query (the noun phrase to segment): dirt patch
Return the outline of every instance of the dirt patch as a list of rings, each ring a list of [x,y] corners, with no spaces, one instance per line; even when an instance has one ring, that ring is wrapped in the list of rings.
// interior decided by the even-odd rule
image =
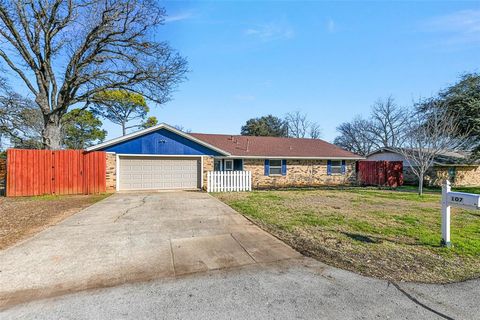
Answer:
[[[76,195],[74,196],[51,196],[33,197],[11,198],[0,197],[0,250],[2,250],[45,229],[50,226],[54,225],[77,212],[107,197],[109,195]]]

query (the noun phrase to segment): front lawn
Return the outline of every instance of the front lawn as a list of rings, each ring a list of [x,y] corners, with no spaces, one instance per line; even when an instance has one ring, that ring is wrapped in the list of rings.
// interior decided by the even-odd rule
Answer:
[[[55,224],[77,212],[107,197],[108,194],[100,195],[85,195],[63,196],[53,196],[53,195],[34,197],[24,197],[12,198],[0,197],[0,250],[4,249],[32,235],[41,231],[50,226]]]
[[[473,193],[480,194],[480,187],[453,187],[454,190],[460,192]],[[397,188],[398,191],[405,191],[418,192],[418,188],[417,186],[409,185],[404,185],[402,186]],[[441,187],[424,187],[424,192],[429,193],[441,193],[442,190]]]
[[[386,279],[425,282],[448,282],[464,280],[480,276],[480,211],[470,211],[452,208],[451,236],[454,247],[449,249],[440,246],[441,234],[440,194],[425,194],[422,198],[411,192],[404,192],[368,189],[353,188],[342,190],[306,190],[258,191],[247,193],[219,193],[214,195],[299,251],[332,265],[367,275]]]

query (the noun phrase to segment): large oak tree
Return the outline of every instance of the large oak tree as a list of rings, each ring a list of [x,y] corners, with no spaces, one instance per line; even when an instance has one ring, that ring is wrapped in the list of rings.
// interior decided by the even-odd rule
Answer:
[[[157,103],[163,103],[169,99],[171,89],[184,78],[187,69],[185,59],[178,55],[167,43],[158,41],[159,27],[165,18],[165,10],[152,0],[0,0],[0,67],[5,67],[24,83],[33,96],[36,104],[41,111],[44,121],[42,139],[45,148],[55,149],[61,147],[61,119],[72,105],[93,102],[95,94],[111,89],[119,89],[141,94],[148,99]]]
[[[420,104],[420,110],[428,114],[434,111],[433,108],[440,108],[440,111],[444,111],[457,117],[459,122],[458,127],[458,134],[462,136],[466,136],[466,142],[464,148],[470,151],[474,151],[474,156],[480,158],[480,73],[469,73],[461,76],[458,82],[441,91],[435,99],[436,103]]]

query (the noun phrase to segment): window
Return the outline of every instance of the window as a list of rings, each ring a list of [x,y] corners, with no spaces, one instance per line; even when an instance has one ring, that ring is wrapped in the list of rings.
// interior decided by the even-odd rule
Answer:
[[[342,169],[342,161],[340,160],[331,160],[331,174],[343,174]]]
[[[221,171],[221,160],[214,160],[214,171]]]
[[[234,159],[234,171],[243,171],[243,159]]]
[[[453,182],[455,181],[456,173],[456,167],[449,167],[448,170],[448,179],[451,181],[449,182]]]
[[[225,171],[233,171],[233,165],[234,161],[232,160],[225,160]]]
[[[281,175],[282,173],[282,160],[270,160],[270,169],[269,174],[272,175]]]

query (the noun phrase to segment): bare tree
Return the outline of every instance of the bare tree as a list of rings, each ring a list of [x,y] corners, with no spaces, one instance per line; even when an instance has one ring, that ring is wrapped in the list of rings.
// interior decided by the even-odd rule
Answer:
[[[370,130],[367,130],[371,124],[371,122],[362,118],[357,116],[353,121],[340,124],[337,128],[337,131],[341,134],[335,138],[334,143],[339,146],[354,153],[365,156],[371,152],[375,146],[374,139]]]
[[[301,138],[309,137],[313,139],[318,139],[321,135],[321,129],[319,124],[308,119],[308,115],[297,110],[293,112],[287,113],[284,120],[287,126],[288,132],[288,137]]]
[[[61,119],[71,105],[90,102],[95,94],[110,89],[119,89],[141,94],[148,99],[157,103],[163,103],[169,99],[171,89],[184,78],[186,70],[186,61],[172,50],[166,43],[156,41],[154,37],[165,16],[165,10],[152,0],[1,0],[0,5],[0,62],[21,79],[35,98],[35,102],[43,115],[44,125],[42,136],[44,147],[54,149],[61,147]]]
[[[322,133],[322,132],[321,128],[319,124],[315,122],[313,122],[310,124],[309,133],[310,138],[314,139],[318,139],[321,137]]]
[[[419,181],[418,190],[419,195],[423,195],[423,185],[426,172],[433,167],[435,159],[440,155],[446,151],[459,151],[466,140],[464,136],[459,134],[459,124],[458,117],[452,113],[442,112],[442,108],[435,107],[431,107],[429,113],[422,112],[417,108],[414,112],[410,113],[405,136],[404,147],[396,149],[405,158],[412,171],[417,177]],[[421,104],[433,104],[442,103],[442,102],[431,100]]]
[[[336,138],[334,143],[346,149],[358,154],[365,156],[377,148],[388,147],[395,148],[401,146],[403,142],[404,133],[407,127],[408,119],[408,110],[402,108],[395,104],[394,100],[391,96],[385,99],[380,99],[376,101],[372,107],[370,115],[368,119],[363,119],[357,116],[353,121],[344,123],[337,127],[337,131],[341,134]]]
[[[173,127],[176,129],[186,133],[191,133],[192,131],[193,130],[183,127],[185,126],[179,125],[174,125]]]
[[[372,107],[369,125],[365,128],[370,132],[375,145],[377,148],[386,147],[396,147],[402,144],[401,139],[408,120],[408,112],[404,109],[395,104],[393,97],[390,96],[385,99],[378,99]]]
[[[12,91],[1,78],[0,81],[0,140],[8,141],[17,147],[30,148],[41,148],[41,133],[43,126],[43,119],[39,110],[34,106],[34,102]]]
[[[310,124],[306,114],[301,112],[297,110],[289,113],[285,116],[285,120],[288,126],[288,136],[296,138],[303,138],[307,135]]]

